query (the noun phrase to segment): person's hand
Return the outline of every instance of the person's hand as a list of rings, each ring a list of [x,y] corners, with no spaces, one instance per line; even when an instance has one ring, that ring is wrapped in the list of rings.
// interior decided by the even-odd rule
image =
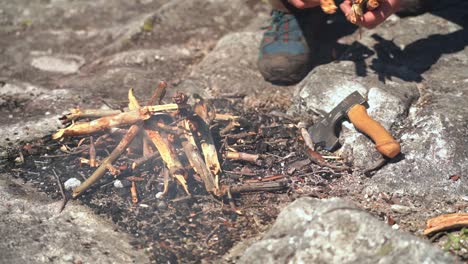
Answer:
[[[375,27],[387,19],[391,15],[399,10],[401,0],[385,0],[381,1],[379,7],[374,10],[364,13],[361,21],[358,21],[357,24],[366,28],[373,28]],[[344,14],[348,14],[351,10],[352,2],[351,0],[345,0],[340,6],[341,11],[342,10]]]
[[[300,9],[309,8],[315,7],[320,5],[320,0],[288,0],[289,3],[295,7]]]

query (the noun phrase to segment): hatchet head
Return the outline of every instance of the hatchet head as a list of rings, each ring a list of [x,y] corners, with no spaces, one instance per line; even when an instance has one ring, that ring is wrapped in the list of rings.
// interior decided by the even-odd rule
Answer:
[[[359,104],[364,104],[366,100],[359,92],[355,91],[348,96],[337,105],[332,111],[327,114],[320,120],[308,129],[308,131],[315,145],[331,152],[338,144],[338,134],[340,127],[341,121],[347,117],[347,113],[354,105]]]

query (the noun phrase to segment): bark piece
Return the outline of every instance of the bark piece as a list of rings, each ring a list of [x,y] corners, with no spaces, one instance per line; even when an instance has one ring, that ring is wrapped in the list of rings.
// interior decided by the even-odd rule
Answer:
[[[424,235],[428,236],[434,233],[451,229],[461,228],[468,227],[468,213],[456,213],[452,214],[448,214],[439,216],[428,220],[426,225],[426,229],[424,231]]]

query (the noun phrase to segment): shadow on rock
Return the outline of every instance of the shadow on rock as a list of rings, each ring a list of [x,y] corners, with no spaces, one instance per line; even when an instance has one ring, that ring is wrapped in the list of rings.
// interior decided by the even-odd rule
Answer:
[[[400,17],[405,17],[429,13],[460,25],[462,29],[446,34],[434,34],[416,41],[402,48],[396,45],[392,39],[386,39],[378,34],[373,34],[372,37],[376,42],[372,49],[356,41],[351,44],[343,44],[338,41],[349,36],[359,29],[345,20],[344,16],[341,12],[329,17],[319,36],[320,48],[320,55],[317,64],[326,64],[336,60],[354,61],[356,76],[366,77],[368,67],[377,73],[380,81],[391,80],[392,76],[407,81],[414,81],[419,82],[423,80],[422,74],[428,70],[445,54],[451,54],[462,50],[468,45],[468,33],[466,25],[468,24],[468,2],[456,0],[440,2],[420,0],[421,1],[404,1],[409,3],[405,10],[396,14]],[[376,53],[377,57],[371,61],[370,66],[366,65],[365,60]]]
[[[386,79],[390,79],[394,76],[407,81],[415,81],[419,82],[423,79],[422,74],[428,70],[440,59],[442,55],[455,53],[464,49],[468,43],[468,30],[465,28],[445,35],[438,34],[431,35],[426,38],[416,41],[401,50],[393,41],[385,39],[376,34],[371,36],[378,42],[374,47],[377,54],[377,58],[373,59],[372,63],[369,67],[379,75],[379,80],[385,82]]]

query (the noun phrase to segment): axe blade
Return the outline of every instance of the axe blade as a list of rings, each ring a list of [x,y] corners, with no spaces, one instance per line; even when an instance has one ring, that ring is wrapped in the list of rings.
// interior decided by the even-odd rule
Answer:
[[[328,151],[332,151],[339,143],[337,135],[340,127],[341,121],[347,117],[347,113],[354,105],[358,104],[362,104],[366,102],[366,100],[359,92],[355,91],[349,95],[338,104],[331,112],[327,114],[320,120],[315,124],[308,129],[308,130],[315,145],[320,147]]]

